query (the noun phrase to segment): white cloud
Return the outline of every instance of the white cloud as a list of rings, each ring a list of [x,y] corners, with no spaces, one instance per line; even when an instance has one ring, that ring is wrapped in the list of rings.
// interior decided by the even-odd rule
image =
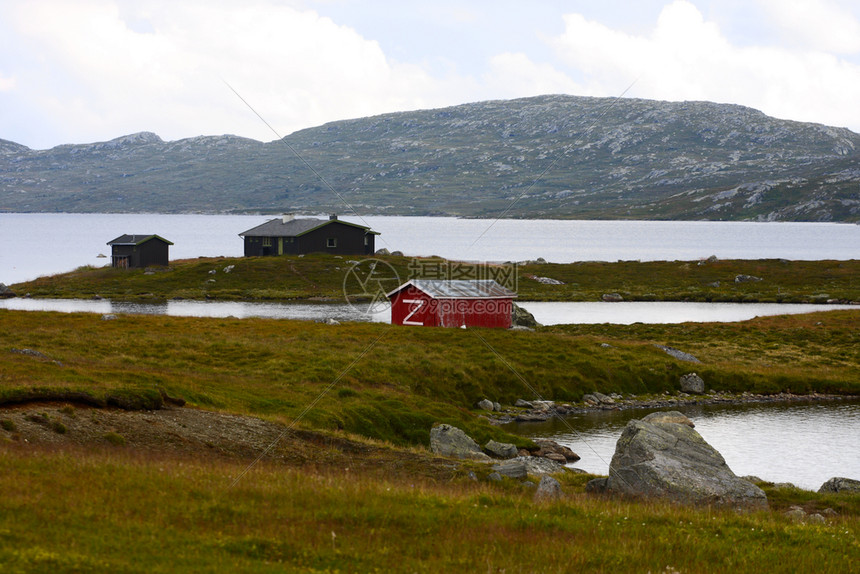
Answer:
[[[489,72],[484,75],[482,89],[496,98],[510,98],[525,97],[546,94],[569,93],[580,93],[583,89],[568,76],[546,63],[534,63],[523,53],[504,53],[491,58]]]
[[[6,91],[10,91],[15,88],[16,84],[16,79],[13,77],[5,77],[0,73],[0,92]]]
[[[170,140],[201,134],[236,133],[268,141],[276,137],[221,81],[229,82],[281,135],[338,118],[356,117],[399,109],[420,107],[442,93],[438,83],[416,66],[388,61],[378,44],[309,10],[300,11],[276,2],[237,3],[181,2],[162,5],[149,1],[128,10],[109,0],[92,0],[88,2],[20,2],[0,16],[13,17],[20,39],[52,69],[17,83],[16,89],[53,119],[59,131],[77,134],[75,142],[112,138],[132,131],[151,130]],[[143,34],[133,30],[153,30]]]
[[[782,29],[785,38],[812,49],[840,54],[860,54],[860,19],[848,10],[832,0],[758,0],[775,24]]]
[[[860,108],[851,102],[860,101],[860,66],[827,53],[812,51],[803,52],[776,46],[737,46],[730,43],[715,24],[706,20],[695,6],[684,0],[676,0],[663,9],[653,29],[646,35],[629,35],[574,14],[565,16],[565,32],[552,40],[559,58],[569,66],[586,74],[585,94],[606,96],[618,95],[632,80],[639,79],[631,93],[639,97],[667,100],[703,100],[737,103],[753,107],[778,117],[848,126],[860,131]]]

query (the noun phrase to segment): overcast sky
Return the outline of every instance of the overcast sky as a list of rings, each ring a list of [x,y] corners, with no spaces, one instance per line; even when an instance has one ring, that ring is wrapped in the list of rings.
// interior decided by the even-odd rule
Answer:
[[[40,150],[62,144],[103,141],[138,131],[153,131],[168,141],[200,135],[234,134],[265,141],[325,122],[391,112],[552,93],[616,97],[633,84],[624,97],[670,100],[706,100],[750,106],[776,117],[846,127],[860,133],[860,0],[548,0],[520,1],[436,0],[426,2],[359,0],[0,0],[0,137]],[[228,84],[270,124],[271,130],[237,97]]]

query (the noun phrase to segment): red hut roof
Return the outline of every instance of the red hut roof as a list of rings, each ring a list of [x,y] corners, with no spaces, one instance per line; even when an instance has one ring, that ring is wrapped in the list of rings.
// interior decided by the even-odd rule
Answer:
[[[517,297],[516,293],[505,288],[493,280],[430,280],[412,279],[385,295],[389,298],[407,287],[412,286],[422,291],[435,299],[508,299]]]

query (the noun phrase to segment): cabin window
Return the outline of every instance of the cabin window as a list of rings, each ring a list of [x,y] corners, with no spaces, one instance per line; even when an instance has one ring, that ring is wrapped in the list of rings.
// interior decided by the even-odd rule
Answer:
[[[271,237],[264,237],[262,241],[262,245],[265,247],[271,247],[272,245],[272,241]]]
[[[337,239],[335,238],[327,238],[327,240],[326,244],[327,248],[333,248],[337,247]]]
[[[369,245],[369,236],[365,235],[364,240],[364,245],[367,246]]]

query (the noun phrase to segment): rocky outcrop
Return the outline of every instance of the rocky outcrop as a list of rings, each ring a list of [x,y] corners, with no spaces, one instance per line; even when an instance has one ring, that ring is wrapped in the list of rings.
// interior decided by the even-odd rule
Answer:
[[[817,492],[821,493],[860,493],[860,480],[840,477],[834,477],[823,483]]]
[[[602,295],[601,299],[605,302],[623,302],[623,297],[618,293],[607,293]]]
[[[518,454],[518,450],[515,444],[507,443],[500,443],[493,440],[489,440],[483,449],[496,458],[505,459],[515,458]]]
[[[653,413],[640,420],[629,421],[619,439],[610,465],[608,478],[594,480],[587,490],[601,492],[662,499],[685,504],[702,504],[751,509],[767,508],[767,497],[759,487],[733,474],[721,455],[693,429],[693,423],[682,414],[674,411],[665,413]]]
[[[762,278],[750,275],[740,274],[735,277],[734,281],[737,283],[753,282],[757,282],[762,281]]]
[[[446,424],[439,424],[431,429],[430,434],[430,443],[431,451],[436,454],[441,456],[482,461],[487,461],[491,460],[489,456],[484,453],[475,441],[459,428]]]
[[[704,380],[696,373],[688,373],[680,377],[680,386],[681,392],[692,394],[703,394],[705,391],[705,387]]]
[[[542,476],[542,477],[534,495],[534,501],[539,503],[550,502],[561,499],[564,495],[560,483],[555,479],[547,475]]]
[[[493,470],[511,478],[524,478],[528,475],[538,475],[553,474],[565,471],[566,467],[554,461],[544,458],[529,456],[520,456],[513,459],[502,461],[493,465]]]
[[[579,461],[581,457],[574,452],[569,448],[549,439],[534,439],[534,442],[540,447],[538,451],[531,453],[534,456],[546,458],[562,464]]]
[[[655,346],[674,358],[686,362],[701,363],[701,361],[696,357],[690,354],[668,346],[659,345],[655,345]]]
[[[8,286],[3,283],[0,283],[0,298],[12,298],[16,296],[15,292],[11,290]]]
[[[532,314],[515,303],[512,304],[512,327],[524,327],[533,329],[540,326]]]

